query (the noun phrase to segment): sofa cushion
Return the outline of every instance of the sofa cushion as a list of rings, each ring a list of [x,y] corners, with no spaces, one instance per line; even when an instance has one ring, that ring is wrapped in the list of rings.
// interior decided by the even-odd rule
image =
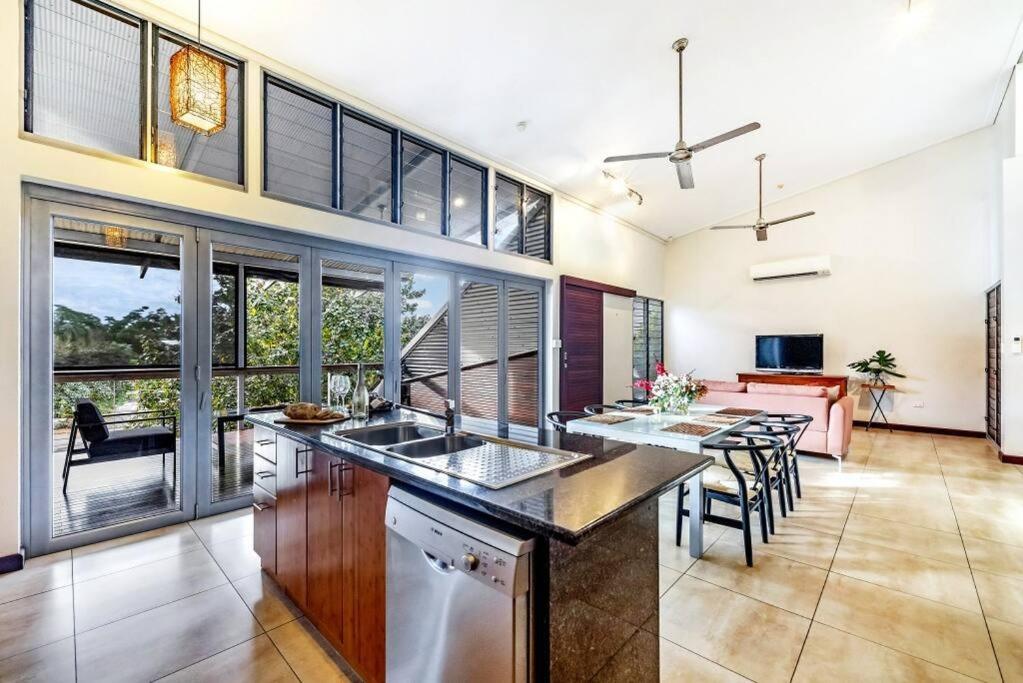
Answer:
[[[824,398],[828,397],[828,388],[820,386],[790,385],[762,383],[749,383],[746,390],[750,393],[811,397],[816,398]]]
[[[807,430],[826,432],[828,428],[829,410],[829,400],[825,397],[816,397],[763,393],[741,393],[710,391],[700,400],[700,403],[724,407],[732,407],[755,408],[772,414],[787,413],[810,415],[814,420],[807,426]]]
[[[747,383],[743,382],[734,382],[714,380],[701,380],[702,384],[710,391],[724,392],[741,393],[747,391]]]

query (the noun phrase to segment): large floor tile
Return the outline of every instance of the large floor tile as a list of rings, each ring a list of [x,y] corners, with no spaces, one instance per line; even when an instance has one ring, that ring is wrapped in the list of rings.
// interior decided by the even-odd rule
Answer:
[[[804,498],[796,500],[795,511],[787,511],[787,517],[782,517],[778,509],[774,510],[776,524],[788,523],[828,534],[841,535],[846,519],[850,511],[850,501],[845,501]]]
[[[815,616],[816,621],[985,681],[999,681],[999,676],[983,617],[964,610],[838,574],[832,573],[828,579]]]
[[[992,640],[1004,681],[1008,683],[1023,681],[1023,632],[1018,625],[999,621],[995,619],[989,619],[988,624]]]
[[[985,616],[1014,624],[1023,627],[1023,579],[1005,576],[974,570],[973,575]]]
[[[276,583],[260,571],[233,582],[234,587],[265,630],[269,631],[288,622],[301,617],[302,613],[294,603],[286,596]]]
[[[265,635],[261,635],[194,664],[160,680],[169,683],[223,683],[227,681],[242,681],[254,683],[279,683],[298,680],[269,637]]]
[[[226,583],[228,580],[204,548],[106,575],[75,585],[75,626],[78,633],[178,600]]]
[[[937,530],[955,533],[959,531],[956,518],[951,505],[947,499],[929,499],[921,500],[919,495],[912,492],[902,492],[897,498],[877,496],[872,497],[864,496],[861,491],[852,506],[852,513],[865,515],[914,525]]]
[[[660,638],[660,683],[739,683],[747,679],[727,669],[665,639]]]
[[[260,634],[262,630],[232,586],[224,585],[77,635],[79,682],[98,681],[102,682],[152,680],[167,675],[214,655]]]
[[[251,507],[238,510],[189,522],[191,527],[203,542],[207,546],[243,537],[251,537],[253,533],[253,520]]]
[[[783,557],[824,569],[829,568],[840,540],[839,536],[825,533],[805,527],[779,521],[775,533],[769,537],[769,543],[763,544],[760,540],[759,531],[755,529],[753,535],[754,565],[759,554],[766,553]],[[720,538],[732,544],[743,544],[741,531],[728,528]]]
[[[29,559],[21,570],[0,575],[0,604],[68,585],[72,582],[71,559],[71,551],[64,551]]]
[[[851,539],[847,537],[842,540],[832,565],[831,571],[971,611],[980,614],[980,606],[970,570],[964,567]]]
[[[74,638],[67,638],[0,661],[0,681],[7,683],[18,683],[32,681],[44,683],[74,683],[76,679],[75,664],[75,645]]]
[[[788,681],[793,671],[806,633],[810,623],[808,619],[689,576],[684,576],[663,596],[660,614],[660,632],[663,637],[733,671],[758,681]],[[770,657],[757,654],[766,652],[765,643],[769,643]]]
[[[768,553],[757,554],[753,567],[747,567],[742,546],[722,541],[714,544],[704,556],[690,568],[687,574],[803,616],[812,617],[825,582],[827,574],[825,570]]]
[[[793,679],[793,683],[815,683],[819,681],[858,683],[862,681],[884,681],[894,683],[943,682],[968,681],[973,680],[948,669],[816,622],[811,627]]]
[[[659,565],[659,595],[663,595],[683,573],[662,565]]]
[[[344,662],[307,620],[303,618],[286,624],[269,632],[270,637],[289,665],[304,683],[334,683],[351,681],[350,674]]]
[[[995,574],[1010,576],[1023,579],[1023,547],[974,538],[967,536],[962,538],[971,568]]]
[[[0,605],[0,659],[4,659],[72,636],[74,631],[73,602],[72,587],[67,586]]]
[[[682,546],[675,546],[675,540],[674,521],[668,523],[662,520],[659,535],[659,564],[681,573],[685,571],[697,560],[689,555],[688,534],[688,519],[683,527]],[[704,524],[704,550],[708,548],[726,532],[726,528],[713,524]]]
[[[843,538],[883,546],[888,548],[966,567],[968,565],[962,541],[959,534],[934,530],[899,522],[856,514],[851,514],[844,530]]]
[[[76,583],[169,557],[201,549],[203,545],[187,523],[172,526],[77,548],[72,551],[73,577]]]
[[[213,544],[208,547],[210,553],[230,580],[236,580],[257,573],[261,571],[261,564],[259,556],[253,551],[253,538],[244,536],[222,542]]]

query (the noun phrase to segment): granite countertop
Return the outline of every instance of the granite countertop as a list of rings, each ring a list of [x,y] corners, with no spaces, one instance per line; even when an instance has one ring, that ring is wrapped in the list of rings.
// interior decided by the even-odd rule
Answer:
[[[525,530],[572,544],[646,500],[666,491],[683,479],[710,465],[714,460],[709,456],[623,442],[606,438],[541,430],[533,440],[514,439],[526,445],[535,444],[592,455],[583,461],[501,489],[493,490],[380,452],[341,438],[338,433],[365,426],[409,421],[428,426],[443,427],[443,421],[408,411],[396,409],[373,416],[367,420],[350,420],[325,426],[313,425],[278,424],[273,421],[284,416],[279,412],[253,413],[246,416],[247,421],[273,430],[287,437],[332,453],[403,483],[462,504]]]

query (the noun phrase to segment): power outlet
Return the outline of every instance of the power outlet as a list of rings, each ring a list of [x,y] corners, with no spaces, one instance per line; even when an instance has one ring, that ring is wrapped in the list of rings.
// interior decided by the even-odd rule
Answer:
[[[914,408],[924,408],[926,404],[922,401],[917,401],[912,404],[913,409]]]

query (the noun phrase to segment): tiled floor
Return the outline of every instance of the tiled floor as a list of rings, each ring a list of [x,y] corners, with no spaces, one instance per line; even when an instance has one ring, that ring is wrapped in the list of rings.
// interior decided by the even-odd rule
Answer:
[[[661,500],[661,678],[666,681],[893,681],[944,680],[1023,681],[1023,469],[1001,464],[983,441],[907,434],[868,434],[857,430],[850,457],[839,472],[833,460],[800,458],[804,496],[767,545],[755,543],[755,568],[745,568],[738,531],[707,525],[705,558],[695,561],[674,544],[673,493]],[[0,577],[0,680],[88,681],[145,681],[165,677],[181,681],[345,681],[350,672],[295,608],[262,576],[251,548],[252,520],[247,510],[32,560],[24,571]]]

